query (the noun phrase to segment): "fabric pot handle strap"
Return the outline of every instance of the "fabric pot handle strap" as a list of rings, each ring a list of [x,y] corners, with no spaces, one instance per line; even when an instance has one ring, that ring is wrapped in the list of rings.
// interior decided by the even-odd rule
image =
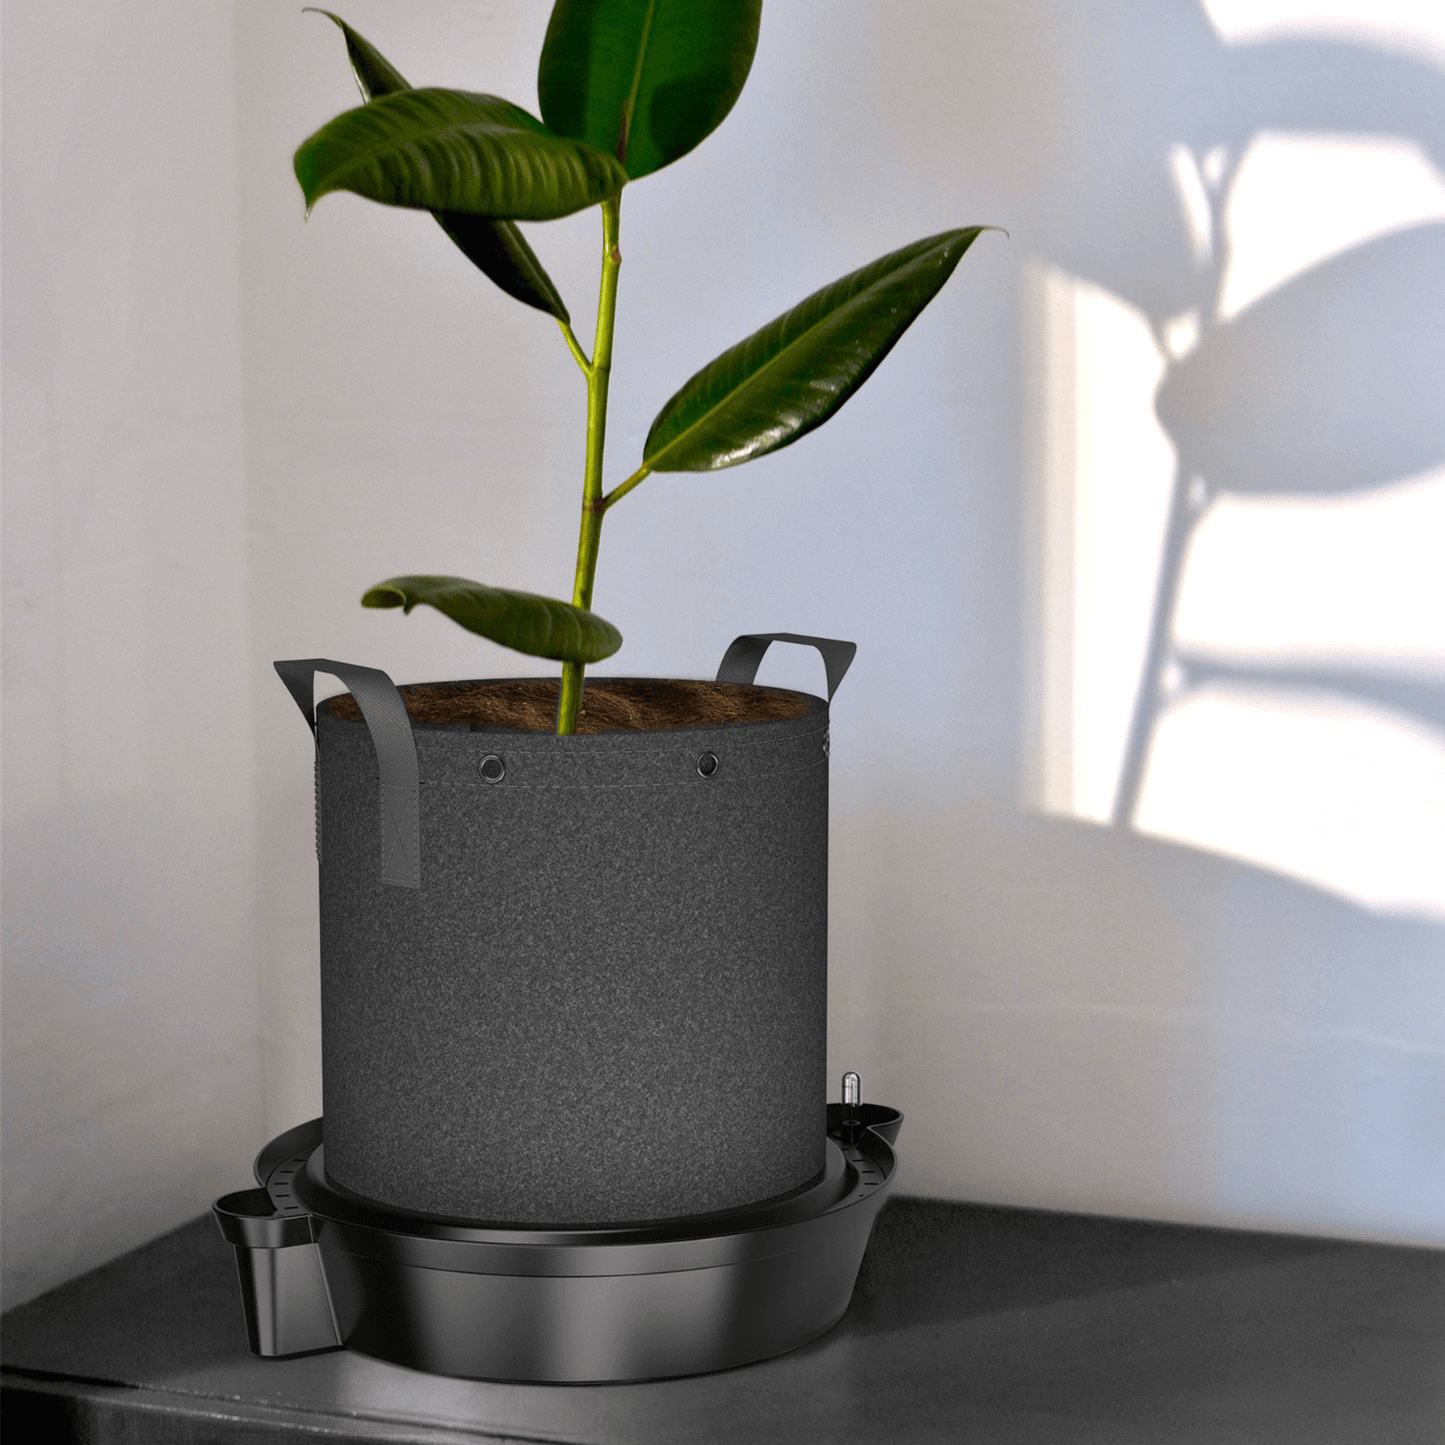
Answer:
[[[380,791],[380,877],[383,882],[405,887],[420,888],[419,768],[413,732],[403,699],[389,676],[382,671],[321,658],[277,661],[273,664],[315,735],[314,675],[319,671],[335,676],[352,692],[367,725],[378,760]],[[320,847],[318,795],[318,857]]]
[[[716,676],[716,681],[749,685],[754,682],[759,666],[770,644],[777,641],[815,647],[822,656],[826,671],[827,697],[830,702],[854,659],[857,648],[854,642],[788,633],[739,635],[728,647]]]

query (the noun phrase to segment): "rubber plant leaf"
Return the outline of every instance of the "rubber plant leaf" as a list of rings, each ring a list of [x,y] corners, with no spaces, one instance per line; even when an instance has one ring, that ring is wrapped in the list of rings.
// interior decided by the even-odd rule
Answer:
[[[506,293],[567,323],[571,317],[553,282],[516,225],[510,220],[443,211],[432,214],[465,256]],[[356,81],[365,100],[413,89],[398,70],[368,41],[334,13],[310,7],[313,13],[326,15],[341,29]]]
[[[306,7],[305,13],[315,13],[324,15],[331,19],[342,31],[355,78],[364,98],[368,101],[379,96],[412,89],[409,83],[374,46],[334,13],[317,7]]]
[[[628,178],[617,160],[583,142],[558,136],[524,110],[498,97],[438,88],[423,88],[388,94],[333,119],[299,147],[293,163],[309,209],[325,194],[344,189],[388,205],[528,220],[555,219],[593,205],[619,192]]]
[[[634,180],[664,167],[693,149],[723,121],[743,89],[756,48],[762,0],[557,0],[548,26],[539,67],[538,90],[542,116],[555,132],[582,140],[619,158]]]
[[[971,227],[930,237],[887,255],[820,290],[722,354],[687,381],[659,412],[645,441],[643,462],[653,471],[709,471],[736,465],[790,444],[831,417],[867,379],[949,277],[966,250],[985,227]]]
[[[494,587],[457,577],[412,575],[392,578],[368,590],[360,600],[366,608],[403,608],[408,614],[418,604],[427,604],[467,629],[498,644],[529,655],[565,662],[592,664],[616,653],[622,644],[622,635],[615,626],[589,611],[561,601],[531,593]]]

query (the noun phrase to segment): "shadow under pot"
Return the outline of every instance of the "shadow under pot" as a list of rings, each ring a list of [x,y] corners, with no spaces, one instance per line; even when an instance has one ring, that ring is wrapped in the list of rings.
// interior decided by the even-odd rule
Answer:
[[[853,645],[777,634],[737,639],[714,684],[589,678],[578,735],[553,735],[556,682],[522,679],[395,688],[384,674],[321,660],[276,665],[308,716],[313,673],[337,674],[353,693],[320,705],[316,719],[326,1177],[340,1189],[400,1211],[517,1226],[627,1224],[732,1210],[807,1189],[825,1168],[828,703],[816,696],[750,684],[772,638],[817,644],[828,666],[830,697],[853,655]]]

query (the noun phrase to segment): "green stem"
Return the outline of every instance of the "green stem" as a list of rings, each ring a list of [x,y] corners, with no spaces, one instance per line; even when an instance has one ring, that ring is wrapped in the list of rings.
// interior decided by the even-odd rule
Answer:
[[[583,352],[570,324],[559,319],[558,324],[570,351],[584,375],[590,375],[591,365]]]
[[[602,203],[604,245],[596,332],[591,363],[585,369],[588,391],[587,437],[582,510],[573,599],[573,605],[590,610],[603,514],[602,477],[608,392],[612,354],[617,289],[621,258],[619,247],[620,221],[620,195]],[[559,735],[574,734],[583,691],[584,663],[563,663],[556,730]]]
[[[601,499],[600,507],[604,511],[629,492],[651,473],[651,468],[644,465],[630,477]]]

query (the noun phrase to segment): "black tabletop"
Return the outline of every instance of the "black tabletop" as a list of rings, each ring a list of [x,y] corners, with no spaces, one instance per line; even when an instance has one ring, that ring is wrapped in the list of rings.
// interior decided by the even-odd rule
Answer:
[[[849,1314],[828,1336],[785,1357],[724,1373],[642,1385],[524,1386],[436,1378],[341,1351],[272,1362],[248,1354],[232,1253],[209,1218],[195,1221],[3,1317],[7,1445],[74,1438],[89,1442],[436,1441],[588,1442],[592,1445],[853,1442],[1093,1442],[1422,1445],[1445,1443],[1445,1252],[1145,1223],[898,1198],[881,1214]]]

